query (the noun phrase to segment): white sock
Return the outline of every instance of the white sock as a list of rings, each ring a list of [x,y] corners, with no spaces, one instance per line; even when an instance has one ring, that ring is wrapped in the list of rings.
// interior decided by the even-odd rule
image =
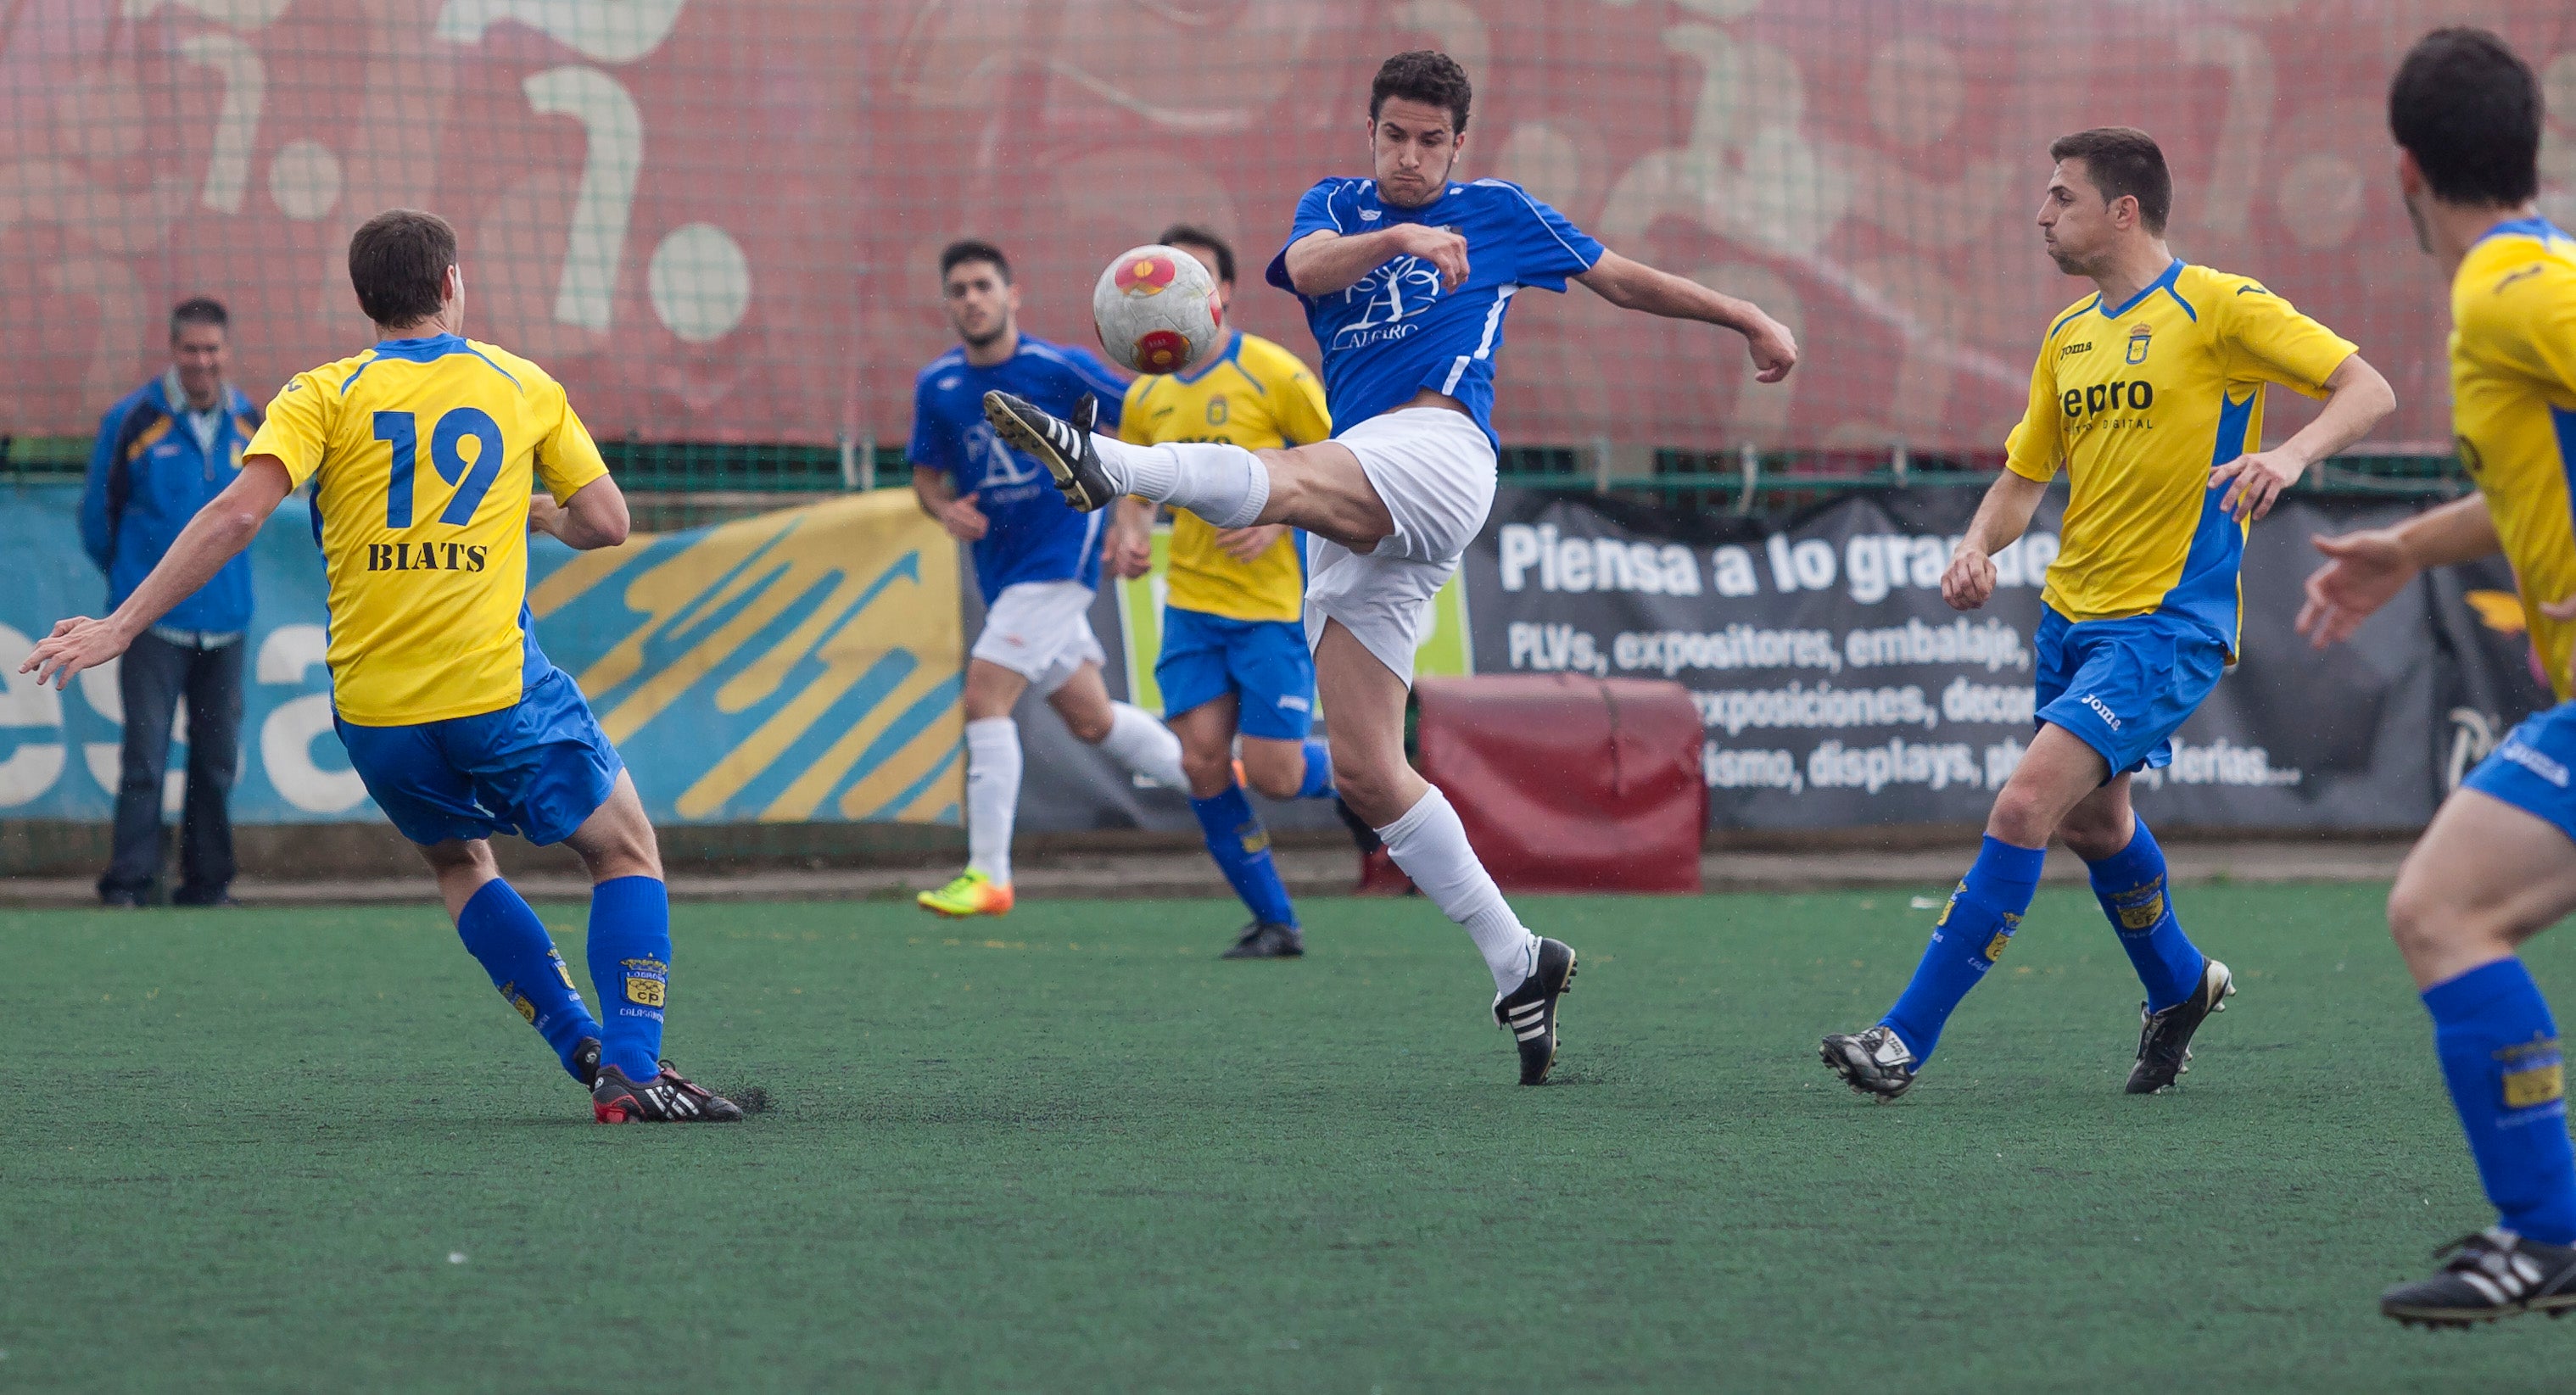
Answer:
[[[968,870],[982,871],[996,882],[1007,884],[1011,881],[1010,847],[1022,774],[1022,751],[1015,723],[1009,716],[970,721],[965,726],[968,754],[966,809],[969,844]]]
[[[1187,509],[1220,528],[1247,527],[1257,522],[1271,494],[1268,468],[1248,450],[1225,443],[1174,443],[1149,447],[1136,446],[1095,434],[1094,443],[1112,487],[1121,492]]]
[[[1518,987],[1534,968],[1537,940],[1516,917],[1470,846],[1456,811],[1436,785],[1394,823],[1376,830],[1392,859],[1427,897],[1468,932],[1488,964],[1499,994]]]
[[[1121,702],[1113,702],[1111,731],[1099,743],[1104,750],[1130,770],[1186,795],[1189,787],[1182,765],[1182,749],[1178,740],[1162,722],[1140,708]]]

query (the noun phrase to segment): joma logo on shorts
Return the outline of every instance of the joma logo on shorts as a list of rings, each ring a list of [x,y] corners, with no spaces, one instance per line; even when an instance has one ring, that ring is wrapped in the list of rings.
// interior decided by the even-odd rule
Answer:
[[[2081,703],[2102,718],[2110,728],[2116,731],[2122,729],[2122,722],[2103,701],[2089,692],[2080,699]]]

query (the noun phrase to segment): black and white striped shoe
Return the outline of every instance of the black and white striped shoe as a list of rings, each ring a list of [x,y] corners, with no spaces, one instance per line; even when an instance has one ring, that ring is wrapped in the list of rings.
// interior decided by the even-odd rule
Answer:
[[[594,1116],[597,1122],[615,1124],[634,1122],[740,1122],[746,1115],[740,1106],[683,1078],[664,1061],[655,1079],[638,1084],[613,1064],[601,1065],[593,1090]]]
[[[2526,1239],[2500,1227],[2458,1239],[2434,1253],[2450,1256],[2442,1271],[2429,1278],[2391,1288],[2381,1295],[2381,1312],[2403,1324],[2460,1327],[2530,1312],[2545,1312],[2556,1319],[2576,1307],[2576,1247],[2552,1245]]]
[[[1077,512],[1093,512],[1112,502],[1121,492],[1109,482],[1091,437],[1097,411],[1097,400],[1087,392],[1077,402],[1070,420],[1062,419],[1011,393],[991,389],[982,398],[986,420],[1003,440],[1043,463],[1066,500]]]
[[[1558,1046],[1557,1001],[1569,989],[1576,972],[1576,953],[1561,941],[1539,937],[1533,970],[1513,992],[1497,995],[1492,1009],[1498,1025],[1515,1036],[1521,1067],[1520,1083],[1526,1087],[1545,1083]]]
[[[2148,1012],[2142,1002],[2142,1025],[2135,1065],[2125,1084],[2126,1094],[2151,1094],[2171,1086],[2188,1070],[2192,1055],[2188,1044],[2207,1017],[2226,1010],[2226,999],[2237,992],[2227,965],[2207,957],[2201,983],[2191,996],[2161,1012]]]

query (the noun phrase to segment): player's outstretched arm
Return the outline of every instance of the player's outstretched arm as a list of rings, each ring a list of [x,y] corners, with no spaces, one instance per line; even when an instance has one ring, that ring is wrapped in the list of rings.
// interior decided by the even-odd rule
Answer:
[[[549,495],[540,493],[531,498],[529,525],[532,530],[548,533],[579,551],[620,545],[627,540],[631,526],[630,509],[615,480],[604,475],[582,486],[565,504],[557,506]]]
[[[2220,505],[2239,520],[2263,518],[2283,491],[2294,484],[2307,467],[2348,447],[2366,434],[2396,406],[2393,391],[2382,375],[2357,354],[2348,355],[2325,381],[2326,403],[2314,420],[2273,450],[2245,454],[2213,469],[2209,487],[2230,486]]]
[[[1792,332],[1752,303],[1722,294],[1700,284],[1605,250],[1593,267],[1574,278],[1615,306],[1669,318],[1700,321],[1735,330],[1745,336],[1759,383],[1781,381],[1797,363],[1798,351]]]
[[[1980,608],[1994,592],[1997,576],[1992,556],[2023,536],[2049,484],[2007,469],[1989,489],[1969,527],[1954,550],[1954,556],[1942,579],[1943,598],[1958,611]]]
[[[2347,639],[2366,619],[2429,568],[2464,563],[2501,552],[2502,545],[2483,494],[2472,494],[2387,528],[2363,529],[2337,536],[2315,535],[2311,544],[2329,560],[2304,582],[2305,600],[2295,622],[2298,632],[2320,649]]]
[[[940,523],[954,537],[961,541],[972,542],[980,540],[988,529],[988,521],[975,504],[976,494],[956,495],[946,471],[916,465],[913,469],[913,487],[917,502],[924,513]]]
[[[1461,234],[1420,224],[1401,224],[1376,232],[1351,236],[1320,229],[1291,244],[1283,258],[1293,289],[1303,297],[1319,297],[1348,289],[1384,263],[1399,255],[1411,255],[1432,263],[1441,274],[1444,291],[1455,291],[1469,275],[1468,246]]]
[[[230,486],[198,511],[151,572],[110,616],[103,618],[75,617],[58,622],[27,658],[18,671],[36,673],[40,685],[49,681],[62,688],[76,674],[120,656],[135,638],[202,586],[225,564],[247,547],[292,487],[285,465],[274,455],[248,456]]]

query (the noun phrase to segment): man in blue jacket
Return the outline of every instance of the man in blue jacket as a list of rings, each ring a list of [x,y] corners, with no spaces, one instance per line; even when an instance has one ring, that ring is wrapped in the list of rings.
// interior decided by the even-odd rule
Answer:
[[[188,755],[181,835],[182,883],[170,899],[181,905],[225,905],[235,866],[227,801],[238,763],[246,637],[253,604],[248,553],[233,559],[128,649],[117,672],[124,724],[111,865],[97,883],[104,904],[141,906],[150,902],[161,861],[161,804],[175,709],[186,701]],[[228,313],[212,298],[194,298],[177,305],[170,320],[172,367],[116,403],[102,418],[88,470],[80,521],[84,547],[108,578],[108,606],[118,606],[155,565],[197,511],[230,484],[263,414],[228,379]]]

